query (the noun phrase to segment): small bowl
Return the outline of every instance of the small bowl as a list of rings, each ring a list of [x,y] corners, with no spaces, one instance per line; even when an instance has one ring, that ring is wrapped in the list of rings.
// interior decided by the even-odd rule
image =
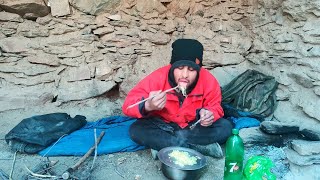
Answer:
[[[200,178],[201,174],[201,172],[204,168],[207,162],[205,156],[204,156],[200,153],[192,149],[188,148],[174,146],[172,147],[168,147],[161,149],[158,153],[158,157],[161,162],[161,170],[165,177],[172,180],[194,180]],[[196,156],[197,158],[197,163],[194,165],[190,165],[180,166],[173,162],[173,161],[169,156],[170,153],[175,150],[177,150],[186,152],[190,154],[190,156]]]

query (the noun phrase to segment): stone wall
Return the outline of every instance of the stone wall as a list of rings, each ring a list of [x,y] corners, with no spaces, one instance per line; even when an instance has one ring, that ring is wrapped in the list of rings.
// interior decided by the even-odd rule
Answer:
[[[319,127],[320,114],[317,108],[320,104],[320,6],[317,0],[296,1],[292,0],[152,0],[138,0],[114,1],[102,0],[90,3],[83,0],[50,0],[49,2],[40,0],[27,0],[23,2],[15,0],[1,0],[0,5],[0,69],[0,113],[20,109],[31,111],[37,108],[39,113],[48,106],[48,113],[54,107],[61,107],[65,111],[81,109],[84,105],[103,109],[101,116],[113,114],[120,106],[124,96],[140,79],[158,67],[168,64],[171,52],[171,43],[178,38],[194,38],[203,43],[205,49],[204,56],[204,64],[218,79],[222,86],[247,69],[255,69],[265,74],[274,76],[280,84],[277,94],[279,105],[272,120],[298,125],[302,128]],[[79,114],[93,114],[92,110],[79,110]]]

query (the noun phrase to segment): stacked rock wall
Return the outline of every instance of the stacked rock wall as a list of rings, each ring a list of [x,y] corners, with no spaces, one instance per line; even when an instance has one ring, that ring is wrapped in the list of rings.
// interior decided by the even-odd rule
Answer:
[[[204,64],[218,79],[222,86],[247,69],[254,69],[275,77],[280,84],[277,94],[279,105],[274,115],[274,120],[298,125],[302,128],[319,126],[320,114],[317,108],[320,104],[320,41],[319,37],[320,33],[320,7],[316,0],[299,1],[287,0],[161,0],[94,1],[91,3],[81,0],[42,1],[32,0],[22,2],[18,1],[1,0],[0,7],[3,11],[0,12],[0,90],[0,112],[22,109],[31,111],[30,107],[42,109],[46,107],[62,107],[67,112],[71,103],[73,108],[100,103],[95,108],[104,108],[115,109],[121,107],[121,100],[114,105],[109,95],[110,91],[119,91],[116,97],[122,98],[141,78],[157,68],[169,63],[172,42],[179,38],[194,38],[203,43],[205,49],[204,56]],[[113,114],[113,110],[102,115]],[[111,103],[106,108],[106,103]]]

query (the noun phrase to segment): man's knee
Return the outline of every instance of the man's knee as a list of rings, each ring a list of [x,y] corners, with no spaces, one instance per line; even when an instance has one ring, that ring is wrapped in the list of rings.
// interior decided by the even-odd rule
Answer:
[[[223,118],[220,119],[223,129],[224,128],[229,131],[230,131],[230,135],[233,127],[234,127],[232,122],[230,120]]]
[[[140,137],[139,133],[143,131],[141,131],[141,127],[138,122],[137,120],[136,122],[132,123],[130,127],[129,128],[129,135],[132,140],[136,142],[138,137]]]
[[[221,138],[219,143],[224,143],[232,133],[232,128],[234,127],[231,121],[230,121],[226,119],[223,118],[219,119],[220,136]]]

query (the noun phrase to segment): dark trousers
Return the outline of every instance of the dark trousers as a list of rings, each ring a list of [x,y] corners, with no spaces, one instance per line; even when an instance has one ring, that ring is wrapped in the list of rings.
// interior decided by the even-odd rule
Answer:
[[[205,145],[217,142],[221,144],[225,143],[227,139],[231,134],[231,132],[233,125],[229,120],[222,118],[217,121],[210,126],[206,127],[201,126],[200,123],[192,130],[188,126],[184,129],[180,128],[177,124],[173,123],[167,123],[163,122],[160,118],[151,118],[139,119],[130,126],[129,132],[131,139],[138,144],[143,145],[147,147],[152,149],[159,150],[166,147],[173,146],[189,147],[191,143],[192,144]]]

